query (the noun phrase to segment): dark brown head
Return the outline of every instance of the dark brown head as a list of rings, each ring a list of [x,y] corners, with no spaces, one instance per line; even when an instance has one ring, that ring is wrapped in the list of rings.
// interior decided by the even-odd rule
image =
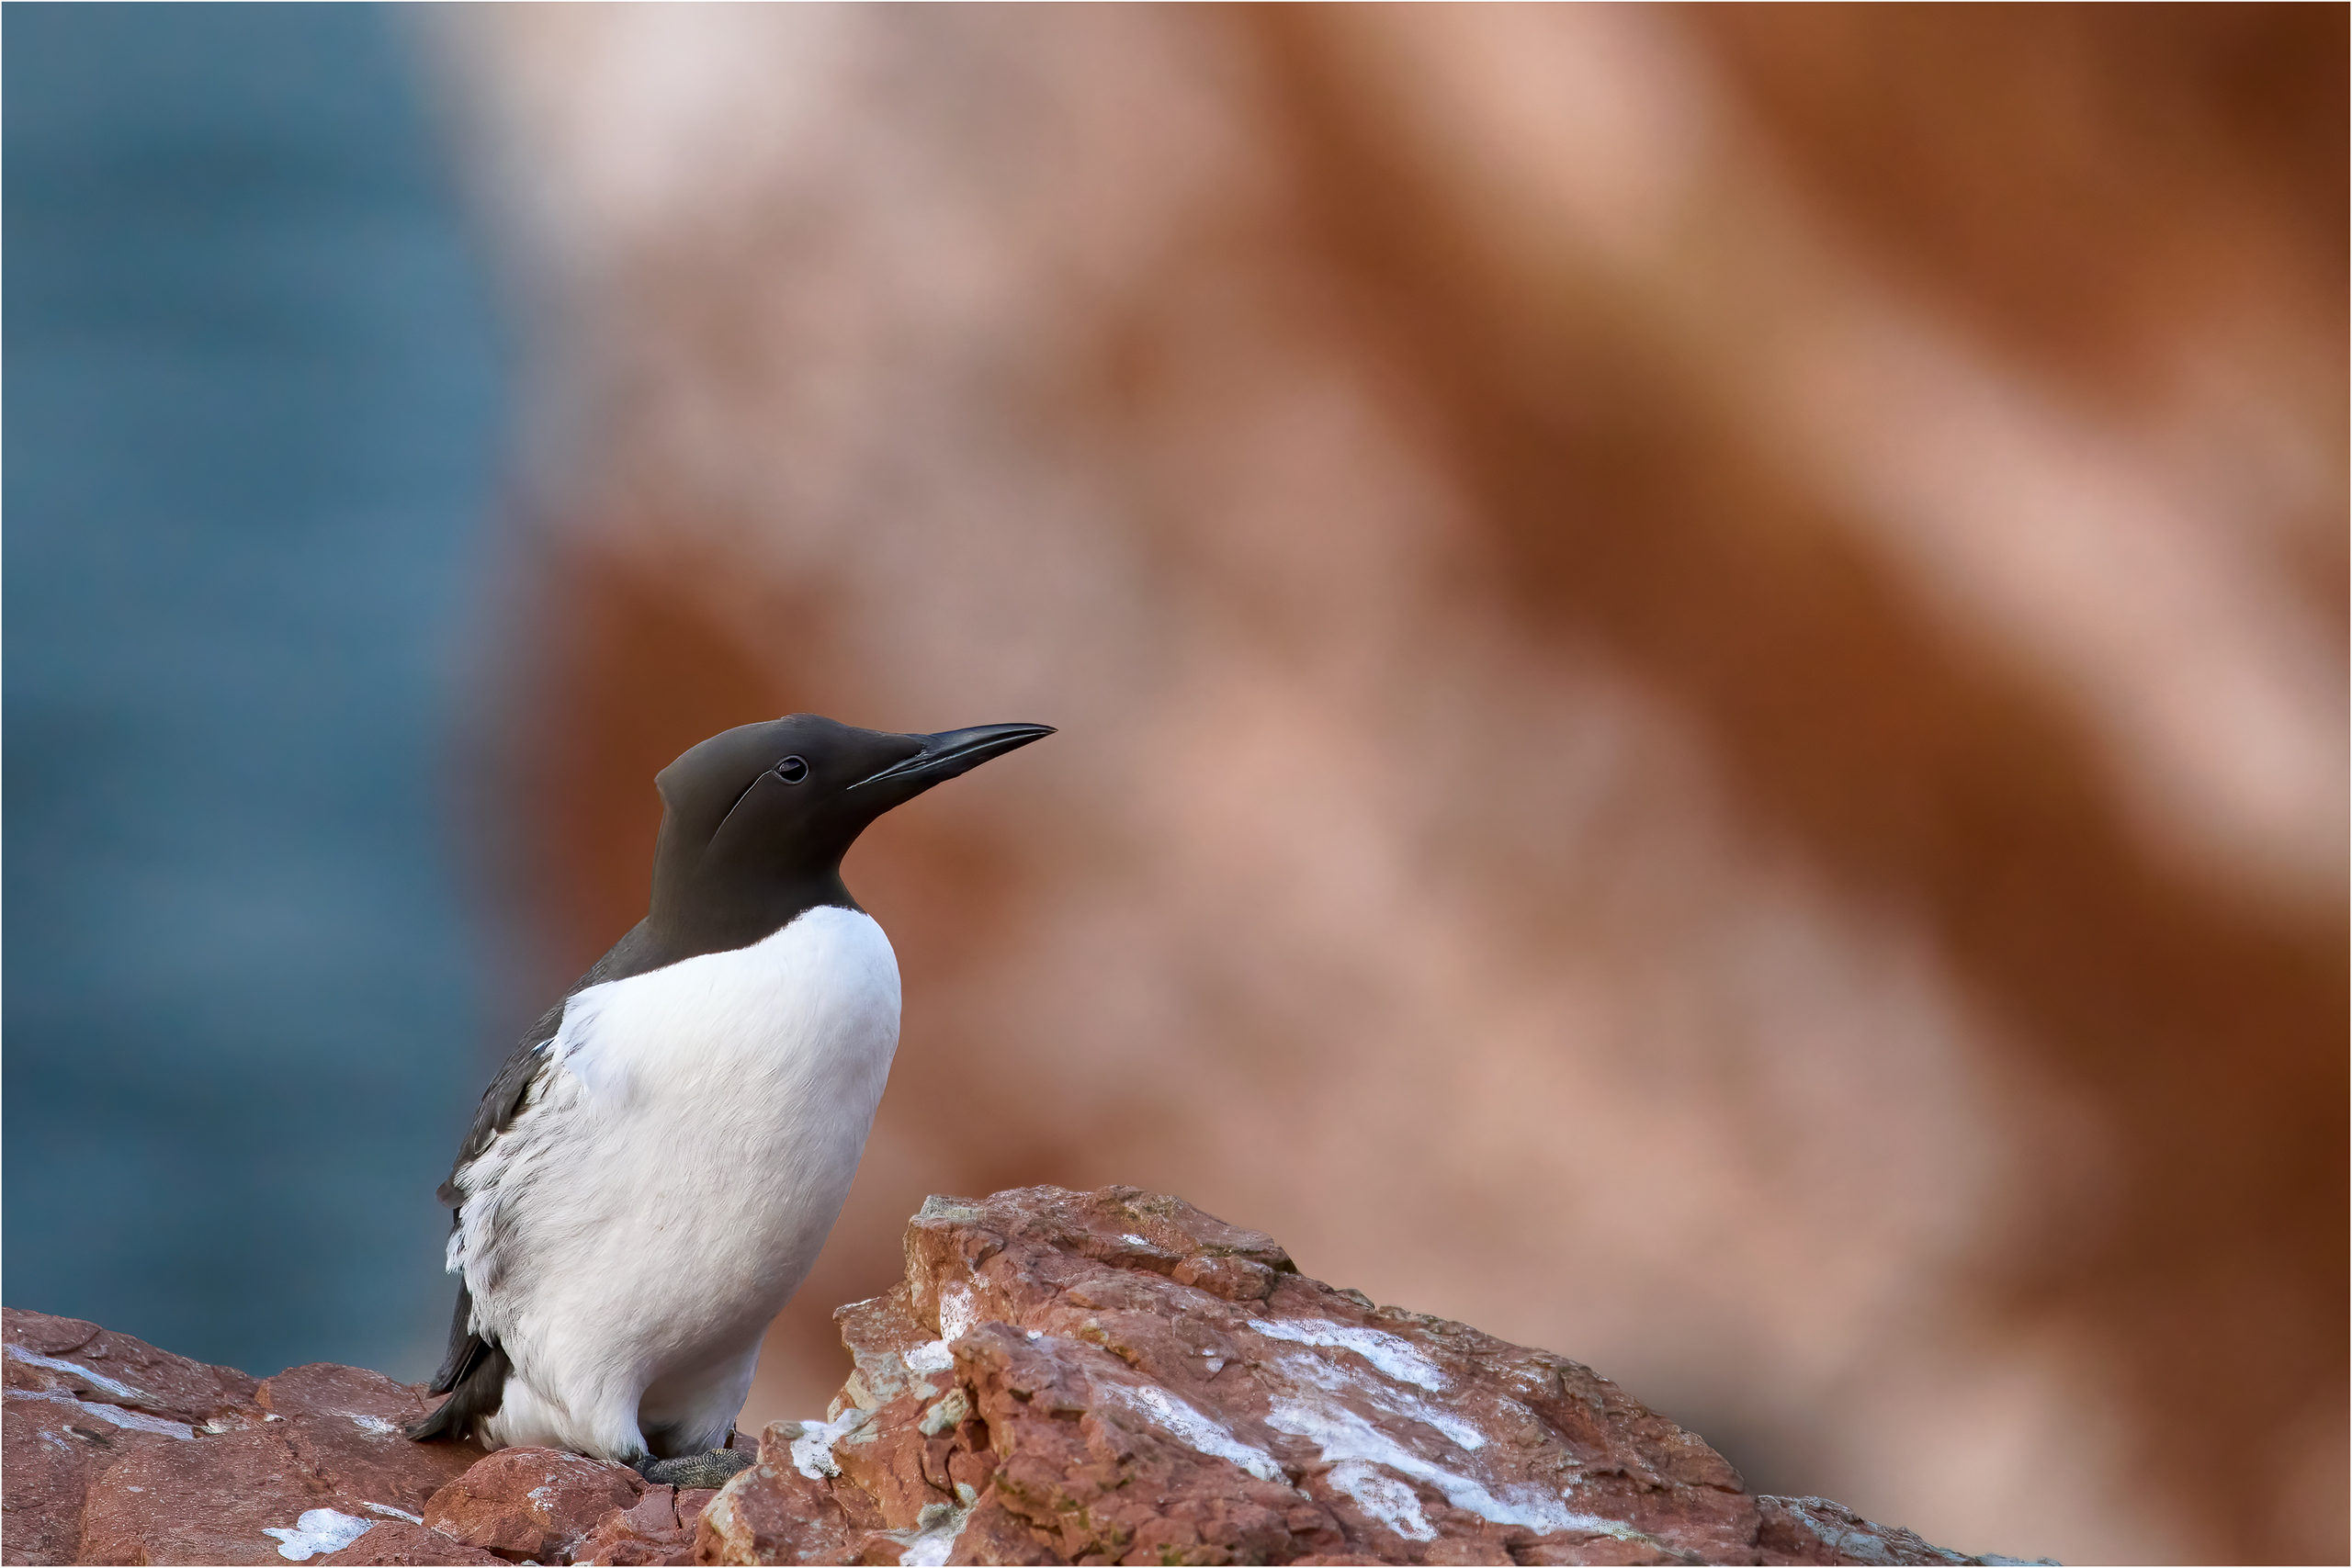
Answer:
[[[901,734],[854,728],[819,716],[801,714],[726,731],[690,749],[656,777],[665,810],[657,847],[650,925],[663,950],[720,951],[757,942],[808,908],[829,904],[855,908],[839,874],[842,857],[866,826],[892,808],[989,759],[1054,733],[1050,726],[1000,724],[933,734]]]

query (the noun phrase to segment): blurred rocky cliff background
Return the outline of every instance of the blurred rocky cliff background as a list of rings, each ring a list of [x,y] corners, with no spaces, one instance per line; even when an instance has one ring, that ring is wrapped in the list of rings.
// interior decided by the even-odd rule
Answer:
[[[509,494],[453,778],[476,806],[466,851],[513,946],[488,1033],[520,1026],[643,910],[659,766],[711,730],[801,707],[901,730],[1036,718],[1063,733],[886,821],[852,854],[848,880],[895,941],[908,984],[903,1044],[860,1182],[818,1272],[773,1332],[747,1422],[814,1414],[842,1376],[831,1308],[897,1279],[899,1224],[926,1193],[1132,1181],[1282,1236],[1311,1274],[1587,1360],[1718,1445],[1763,1493],[1822,1493],[1928,1536],[2085,1561],[2336,1560],[2346,1543],[2346,20],[2341,7],[1086,8],[533,6],[421,14],[414,33],[522,344]]]

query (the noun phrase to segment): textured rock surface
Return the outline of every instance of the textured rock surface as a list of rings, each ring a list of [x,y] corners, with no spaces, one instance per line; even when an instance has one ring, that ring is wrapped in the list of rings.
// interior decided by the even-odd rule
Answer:
[[[266,1380],[189,1360],[85,1322],[9,1309],[5,1317],[6,1405],[0,1427],[0,1483],[6,1509],[0,1557],[9,1563],[489,1564],[585,1561],[632,1564],[692,1562],[697,1517],[714,1492],[648,1485],[628,1468],[548,1450],[513,1449],[486,1456],[473,1445],[413,1444],[399,1430],[430,1408],[420,1391],[368,1371],[328,1364],[294,1368]]]
[[[74,1320],[6,1314],[5,1555],[8,1562],[616,1563],[1518,1562],[1968,1563],[1976,1562],[1817,1498],[1755,1497],[1714,1450],[1580,1364],[1303,1278],[1273,1240],[1143,1190],[1035,1188],[972,1201],[933,1198],[908,1228],[904,1282],[837,1314],[854,1369],[823,1422],[775,1424],[758,1441],[759,1463],[717,1493],[649,1485],[626,1467],[548,1450],[411,1444],[397,1430],[427,1408],[417,1390],[353,1367],[302,1366],[259,1382]]]
[[[606,1517],[636,1507],[648,1489],[644,1482],[626,1466],[544,1448],[515,1448],[493,1453],[435,1494],[424,1510],[423,1522],[434,1530],[512,1561],[533,1560],[543,1563],[567,1560]]]
[[[413,1521],[433,1495],[482,1456],[475,1448],[412,1445],[398,1431],[427,1408],[417,1391],[372,1371],[326,1365],[295,1368],[265,1381],[180,1358],[88,1323],[9,1309],[0,1337],[6,1358],[6,1419],[0,1419],[0,1465],[5,1467],[5,1530],[0,1530],[0,1554],[9,1562],[284,1562],[311,1541],[353,1546],[331,1561],[391,1561],[363,1554],[373,1527]],[[442,1562],[485,1561],[451,1540]],[[306,1533],[304,1516],[351,1522]]]
[[[823,1424],[778,1423],[762,1438],[760,1464],[724,1488],[701,1517],[699,1559],[725,1562],[1974,1562],[1819,1499],[1757,1498],[1710,1447],[1580,1364],[1303,1278],[1272,1238],[1216,1221],[1178,1200],[1123,1188],[1085,1194],[1039,1187],[977,1201],[933,1198],[909,1226],[903,1284],[837,1314],[856,1367]]]

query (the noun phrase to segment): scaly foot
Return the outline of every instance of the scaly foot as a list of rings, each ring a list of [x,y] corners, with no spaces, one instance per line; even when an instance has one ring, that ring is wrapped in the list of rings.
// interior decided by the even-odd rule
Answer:
[[[718,1487],[757,1461],[752,1452],[729,1449],[716,1449],[698,1454],[666,1460],[655,1460],[650,1456],[636,1462],[634,1467],[648,1483],[683,1487]]]

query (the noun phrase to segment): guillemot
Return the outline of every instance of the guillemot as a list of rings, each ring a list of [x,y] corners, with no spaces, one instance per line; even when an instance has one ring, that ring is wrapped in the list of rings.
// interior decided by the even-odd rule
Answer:
[[[488,1446],[551,1446],[629,1463],[655,1483],[716,1485],[751,1459],[724,1446],[749,1392],[763,1333],[813,1264],[846,1196],[896,1050],[901,991],[892,947],[841,880],[842,856],[871,821],[937,784],[1055,731],[1039,724],[1001,724],[928,735],[872,732],[805,713],[729,730],[687,750],[655,780],[663,804],[649,915],[593,965],[517,1046],[484,1094],[439,1198],[454,1211],[446,1267],[460,1280],[447,1359],[429,1386],[451,1396],[408,1433],[416,1439],[476,1438]]]

